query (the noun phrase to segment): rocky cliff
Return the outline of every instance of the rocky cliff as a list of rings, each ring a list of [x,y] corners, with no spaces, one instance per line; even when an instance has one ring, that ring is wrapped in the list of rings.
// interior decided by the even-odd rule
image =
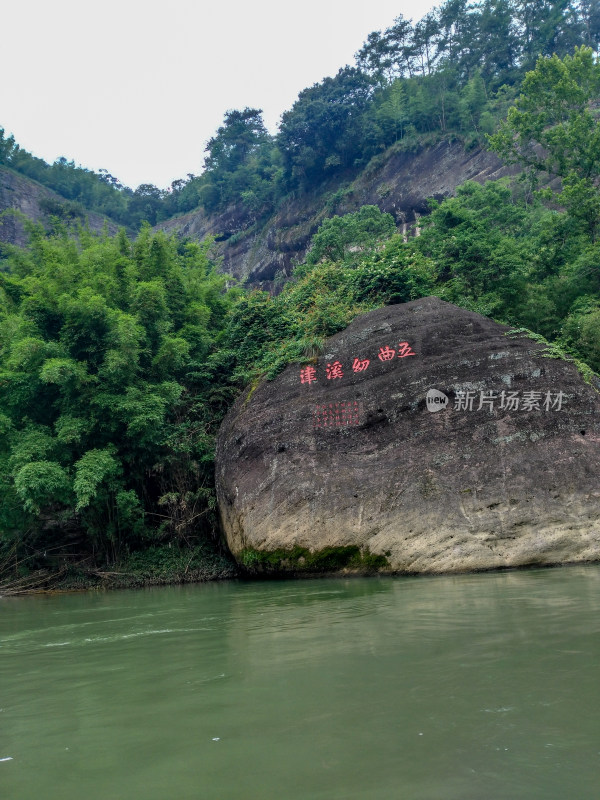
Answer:
[[[158,228],[200,240],[210,234],[217,237],[218,252],[223,258],[223,270],[244,282],[270,289],[274,283],[290,274],[295,264],[301,261],[313,235],[325,218],[354,211],[366,204],[374,204],[393,215],[399,228],[406,231],[417,219],[428,211],[427,198],[441,199],[452,194],[457,186],[468,180],[482,182],[509,174],[495,155],[478,147],[467,151],[461,141],[443,141],[432,147],[422,148],[416,152],[395,152],[391,150],[377,158],[355,178],[342,183],[330,181],[316,193],[289,199],[281,203],[272,217],[259,223],[239,205],[217,215],[208,215],[200,209],[158,224]]]
[[[544,346],[527,338],[509,336],[505,326],[431,297],[365,314],[327,342],[323,354],[310,365],[291,365],[276,379],[239,398],[222,425],[217,446],[217,489],[224,533],[233,554],[250,568],[295,572],[323,567],[415,573],[450,572],[600,559],[600,395],[568,361],[544,357]]]
[[[218,214],[208,214],[199,209],[160,223],[156,228],[201,241],[209,234],[216,237],[215,254],[223,258],[223,270],[245,283],[271,290],[286,280],[295,265],[303,259],[312,237],[325,218],[352,212],[366,204],[372,204],[393,215],[400,230],[406,232],[428,209],[428,198],[441,199],[452,194],[458,185],[467,180],[482,182],[508,174],[496,156],[478,147],[467,150],[460,140],[444,140],[435,145],[409,151],[391,149],[375,158],[359,175],[328,179],[313,193],[300,194],[280,202],[270,217],[258,219],[240,203]],[[0,167],[0,212],[14,208],[29,219],[46,225],[51,214],[58,214],[67,220],[87,220],[92,230],[101,230],[106,221],[102,216],[80,208],[33,180],[5,167]],[[0,217],[0,242],[22,245],[28,240],[22,221],[15,215]],[[108,221],[109,232],[114,233],[118,226]]]
[[[89,225],[92,230],[101,231],[106,223],[111,233],[116,233],[119,226],[109,222],[102,216],[92,212],[74,211],[75,207],[59,195],[33,180],[10,169],[0,166],[0,213],[12,209],[16,210],[32,221],[41,223],[46,226],[52,214],[61,214],[69,221],[79,220],[83,222],[87,219]],[[0,217],[0,241],[21,246],[25,245],[28,239],[22,220],[18,215],[7,214]]]

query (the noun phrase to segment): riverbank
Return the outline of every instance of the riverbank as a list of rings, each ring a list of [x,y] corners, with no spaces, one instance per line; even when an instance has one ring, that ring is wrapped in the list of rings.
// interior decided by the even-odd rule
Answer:
[[[134,553],[114,563],[100,565],[89,560],[33,570],[26,574],[0,576],[0,597],[44,593],[141,588],[153,586],[209,582],[240,578],[265,580],[349,577],[365,577],[383,574],[398,574],[385,569],[385,558],[360,553],[357,547],[325,548],[312,554],[303,548],[263,553],[249,549],[238,564],[229,553],[217,545],[205,542],[192,548],[182,548],[166,545],[153,547]]]
[[[428,577],[447,578],[485,573],[522,572],[543,569],[552,569],[597,564],[597,561],[559,562],[552,564],[528,564],[519,566],[435,573],[421,573],[384,570],[364,563],[336,565],[330,562],[300,566],[294,571],[287,569],[278,570],[264,561],[259,564],[238,564],[229,556],[206,545],[185,549],[155,547],[132,555],[116,563],[102,566],[86,564],[69,565],[57,570],[38,570],[19,577],[1,576],[0,581],[0,597],[102,591],[125,589],[141,589],[156,586],[174,586],[186,584],[216,582],[239,579],[248,582],[278,582],[288,580],[298,580],[379,577]]]
[[[0,577],[0,596],[9,596],[49,592],[78,591],[133,588],[224,580],[239,577],[240,570],[232,559],[213,545],[205,543],[191,548],[179,548],[167,545],[151,547],[146,550],[134,553],[111,564],[98,565],[87,561],[34,570],[26,574],[12,575],[8,574]]]

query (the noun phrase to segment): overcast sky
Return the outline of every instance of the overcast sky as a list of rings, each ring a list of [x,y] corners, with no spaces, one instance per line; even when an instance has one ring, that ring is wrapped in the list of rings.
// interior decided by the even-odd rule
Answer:
[[[300,91],[349,63],[370,32],[388,27],[400,13],[416,22],[436,3],[422,0],[304,0],[294,3],[271,0],[208,2],[201,0],[103,0],[102,4],[76,0],[35,0],[5,3],[1,13],[3,78],[0,90],[0,124],[24,148],[50,162],[62,155],[89,169],[105,168],[133,189],[141,183],[153,183],[164,189],[176,178],[201,171],[205,144],[222,122],[225,110],[247,106],[263,108],[266,126],[274,133],[282,112],[291,107]]]

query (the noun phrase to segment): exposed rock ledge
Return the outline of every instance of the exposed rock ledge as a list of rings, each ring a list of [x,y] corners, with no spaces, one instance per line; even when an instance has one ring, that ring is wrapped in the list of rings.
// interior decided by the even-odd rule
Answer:
[[[37,182],[4,166],[0,166],[0,214],[9,209],[13,209],[21,213],[25,218],[48,227],[50,215],[57,212],[44,209],[44,201],[51,201],[55,209],[69,208],[69,201]],[[4,242],[26,247],[30,239],[22,219],[17,216],[6,215],[0,217],[0,243]],[[106,227],[111,235],[117,234],[118,226],[100,215],[90,211],[86,211],[77,221],[87,223],[91,230],[100,232]]]
[[[333,178],[314,193],[303,194],[280,202],[273,216],[258,223],[241,203],[217,214],[207,214],[198,209],[158,224],[156,228],[200,240],[209,234],[217,235],[219,241],[216,251],[223,256],[223,270],[245,283],[269,289],[277,274],[288,277],[296,263],[302,262],[313,236],[326,217],[354,212],[366,204],[374,204],[393,215],[400,230],[404,232],[421,216],[428,213],[428,198],[434,197],[439,200],[454,193],[456,187],[470,179],[481,183],[514,173],[515,169],[503,166],[496,155],[478,147],[467,151],[461,142],[444,140],[431,147],[423,147],[417,152],[393,152],[393,148],[373,161],[348,184],[337,184]],[[338,199],[332,204],[332,195],[337,188]]]
[[[573,363],[543,357],[544,346],[526,338],[508,338],[506,327],[431,297],[381,309],[359,317],[343,332],[328,340],[323,355],[313,364],[315,381],[301,382],[301,366],[292,364],[276,380],[239,399],[222,424],[217,446],[217,486],[223,529],[232,553],[244,563],[293,571],[316,564],[352,568],[370,566],[393,572],[451,572],[600,559],[600,394],[584,382]],[[427,409],[426,394],[435,388],[449,397],[447,406],[433,413]],[[472,410],[456,408],[461,397],[469,405],[473,400]],[[527,399],[540,406],[527,411]],[[508,408],[511,396],[520,408]]]

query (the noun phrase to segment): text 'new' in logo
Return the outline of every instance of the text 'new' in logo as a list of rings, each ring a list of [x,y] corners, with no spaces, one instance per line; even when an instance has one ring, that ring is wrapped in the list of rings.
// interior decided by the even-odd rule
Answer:
[[[429,412],[435,413],[443,409],[447,406],[449,399],[446,394],[436,389],[431,389],[427,392],[426,399],[426,405]]]

